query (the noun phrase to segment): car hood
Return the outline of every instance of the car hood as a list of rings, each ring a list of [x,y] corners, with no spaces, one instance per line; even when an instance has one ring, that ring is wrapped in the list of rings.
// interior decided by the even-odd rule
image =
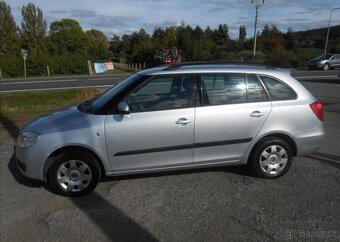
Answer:
[[[76,106],[72,106],[59,110],[55,111],[38,118],[27,124],[23,131],[31,131],[38,132],[42,134],[46,133],[71,130],[84,128],[90,126],[91,120],[95,115],[82,112],[78,110]]]

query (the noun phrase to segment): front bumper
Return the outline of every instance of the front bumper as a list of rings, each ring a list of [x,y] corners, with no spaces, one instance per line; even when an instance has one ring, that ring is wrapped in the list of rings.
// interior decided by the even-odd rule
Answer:
[[[310,62],[306,64],[308,65],[307,66],[310,68],[323,68],[323,64],[322,63]]]
[[[43,181],[44,179],[44,168],[45,162],[48,156],[49,155],[41,150],[40,150],[35,147],[34,149],[29,149],[32,147],[26,148],[22,148],[15,146],[14,145],[14,150],[15,158],[17,166],[22,174],[27,177],[35,180],[39,180]]]

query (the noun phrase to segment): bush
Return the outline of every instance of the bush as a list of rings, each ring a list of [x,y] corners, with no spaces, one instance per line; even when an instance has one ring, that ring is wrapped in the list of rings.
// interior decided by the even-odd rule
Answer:
[[[304,62],[292,51],[280,51],[278,52],[268,52],[267,55],[267,59],[265,60],[265,64],[266,64],[278,67],[287,68],[296,68],[301,66]]]
[[[50,57],[48,63],[50,70],[50,74],[52,75],[73,74],[86,74],[88,73],[87,66],[87,58],[81,55],[77,54],[71,54],[69,55],[62,55],[54,56]]]
[[[0,67],[2,72],[3,78],[5,78],[17,76],[22,76],[24,75],[24,71],[23,60],[21,57],[13,55],[9,55],[7,56],[1,56]]]

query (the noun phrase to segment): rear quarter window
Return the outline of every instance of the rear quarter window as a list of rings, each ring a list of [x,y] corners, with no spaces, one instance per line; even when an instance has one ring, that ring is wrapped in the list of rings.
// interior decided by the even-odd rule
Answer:
[[[278,80],[271,77],[265,76],[259,76],[265,86],[272,101],[287,100],[293,100],[297,98],[297,96],[295,92],[288,86],[282,82]]]

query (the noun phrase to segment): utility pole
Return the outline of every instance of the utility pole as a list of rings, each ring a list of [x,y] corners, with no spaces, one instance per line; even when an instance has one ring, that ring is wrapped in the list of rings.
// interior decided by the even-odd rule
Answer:
[[[253,53],[253,57],[257,56],[256,55],[256,46],[257,34],[257,30],[258,16],[259,8],[261,8],[263,6],[264,2],[264,0],[252,0],[252,5],[255,7],[256,11],[255,19],[254,32],[254,42]]]
[[[340,9],[340,7],[336,7],[338,8],[333,8],[330,13],[328,28],[326,40],[324,52],[324,56],[326,54],[328,43],[330,29],[331,19],[333,11],[338,10],[336,9]]]

